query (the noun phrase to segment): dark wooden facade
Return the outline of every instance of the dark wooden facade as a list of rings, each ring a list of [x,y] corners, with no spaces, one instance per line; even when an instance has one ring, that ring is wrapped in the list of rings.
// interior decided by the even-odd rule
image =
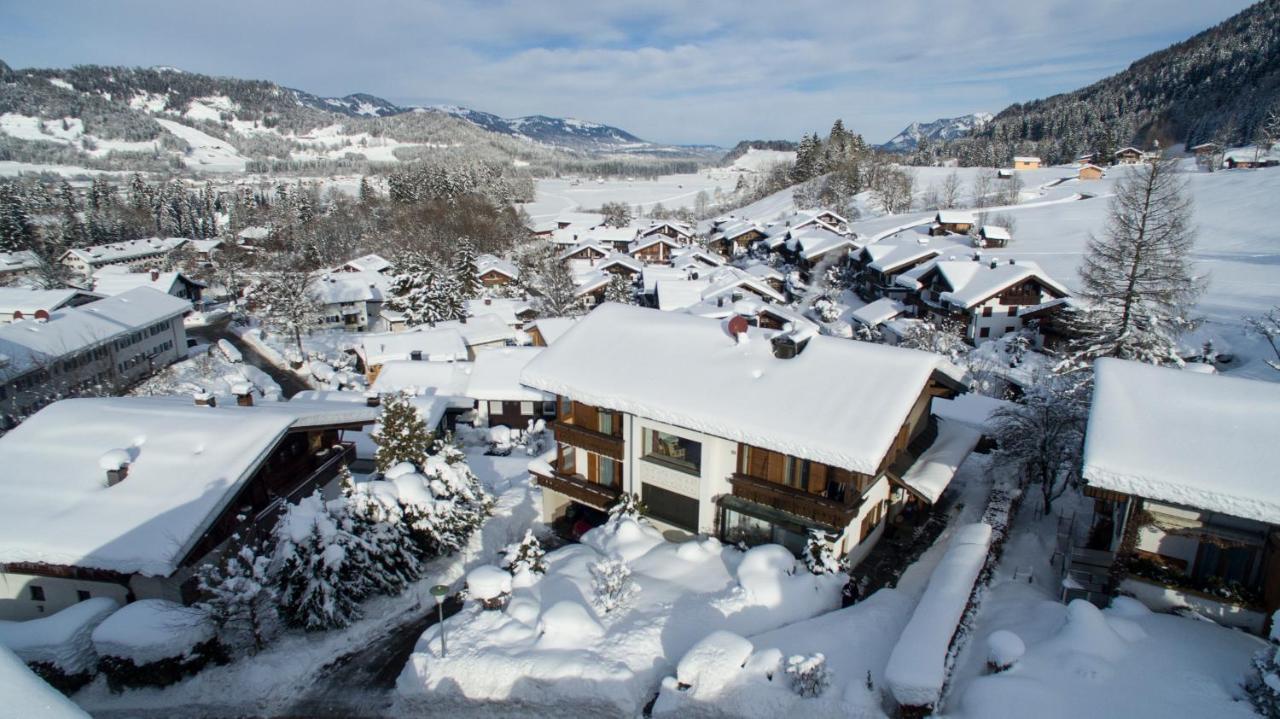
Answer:
[[[481,284],[487,287],[502,286],[509,284],[513,279],[501,272],[492,269],[482,274],[479,278]]]

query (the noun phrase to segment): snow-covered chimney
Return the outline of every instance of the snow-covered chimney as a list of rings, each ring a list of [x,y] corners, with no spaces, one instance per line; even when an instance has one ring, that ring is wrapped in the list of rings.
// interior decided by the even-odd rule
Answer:
[[[113,486],[126,479],[131,458],[127,450],[121,449],[113,449],[103,454],[99,461],[99,468],[106,471],[106,482],[108,487]]]
[[[150,271],[150,278],[152,282],[158,281],[160,273],[158,269],[152,268]]]
[[[410,350],[410,359],[413,361],[420,361],[423,359],[421,350]]]
[[[380,395],[375,391],[370,390],[364,393],[366,406],[369,407],[376,407],[380,406]]]
[[[216,407],[216,397],[212,394],[206,391],[201,390],[193,394],[193,401],[196,406],[201,406]]]
[[[726,328],[728,333],[738,344],[742,344],[746,342],[748,338],[747,332],[749,324],[746,318],[740,315],[734,315],[727,323]]]
[[[989,263],[990,268],[995,269],[998,265],[998,260],[994,259]]]
[[[247,382],[237,382],[231,388],[232,393],[235,395],[238,406],[253,406],[254,403],[252,391],[252,385]]]
[[[1015,258],[1009,258],[1008,263],[1011,265],[1017,264]]]

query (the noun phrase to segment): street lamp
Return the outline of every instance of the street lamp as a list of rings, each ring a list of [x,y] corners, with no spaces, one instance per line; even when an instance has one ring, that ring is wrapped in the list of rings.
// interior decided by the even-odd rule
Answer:
[[[449,591],[449,587],[445,585],[436,585],[429,589],[438,607],[441,642],[441,657],[444,658],[447,654],[445,631],[443,608],[443,603]]]

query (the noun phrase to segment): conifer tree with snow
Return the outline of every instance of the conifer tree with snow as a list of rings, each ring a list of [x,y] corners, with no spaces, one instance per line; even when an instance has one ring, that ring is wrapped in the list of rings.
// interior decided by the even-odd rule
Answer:
[[[476,261],[477,255],[474,243],[469,238],[463,237],[458,240],[453,267],[453,274],[462,299],[472,299],[478,296],[482,286],[477,273]]]
[[[459,319],[463,316],[463,289],[454,273],[443,271],[429,258],[419,253],[413,253],[398,259],[396,265],[400,268],[394,279],[390,296],[384,305],[390,309],[404,313],[406,321],[411,325],[430,324]]]
[[[545,573],[546,569],[544,558],[545,552],[536,536],[531,529],[526,529],[525,535],[519,543],[508,546],[504,551],[502,566],[508,570],[513,576],[525,572],[538,575]]]
[[[1075,336],[1062,369],[1084,369],[1098,357],[1114,357],[1155,364],[1182,364],[1177,352],[1177,336],[1191,324],[1188,313],[1202,290],[1202,281],[1193,275],[1189,254],[1194,241],[1190,201],[1184,180],[1177,175],[1175,160],[1159,159],[1132,169],[1116,184],[1104,237],[1091,237],[1080,272],[1081,284],[1079,295],[1086,307],[1069,315],[1069,324]]]
[[[845,571],[844,565],[836,556],[827,533],[819,530],[810,530],[803,553],[803,559],[807,568],[812,574],[819,575],[837,574]]]
[[[368,559],[361,544],[317,492],[296,504],[290,504],[277,523],[273,538],[275,546],[272,567],[280,602],[280,612],[287,624],[310,631],[345,627],[360,616],[359,602],[368,595],[369,589],[361,562]]]
[[[345,527],[361,544],[360,550],[365,556],[363,581],[371,592],[387,595],[395,594],[422,575],[422,564],[414,552],[409,527],[398,504],[383,502],[380,498],[356,491],[349,469],[343,467],[341,477],[345,510]]]
[[[479,479],[467,464],[465,455],[450,439],[436,439],[431,454],[422,470],[425,486],[431,497],[431,502],[426,506],[402,501],[403,511],[415,547],[422,557],[447,555],[462,549],[467,543],[471,536],[492,513],[493,500],[484,489]]]
[[[537,288],[540,292],[539,303],[539,314],[544,317],[571,316],[582,314],[583,304],[576,293],[576,285],[573,276],[566,265],[556,257],[554,251],[547,250],[537,262]]]
[[[810,656],[794,655],[788,658],[785,669],[792,688],[799,696],[809,698],[820,696],[828,687],[830,683],[825,657],[821,652]]]
[[[618,274],[614,274],[605,289],[604,301],[625,304],[636,304],[635,291],[631,283],[625,276]]]
[[[624,518],[639,519],[648,511],[638,494],[634,493],[623,492],[613,504],[608,508],[609,520],[614,521]]]
[[[1268,645],[1255,654],[1252,664],[1256,674],[1246,685],[1246,692],[1257,713],[1268,719],[1280,719],[1280,612],[1275,612],[1272,618]]]
[[[435,438],[405,394],[397,393],[383,395],[379,419],[370,436],[378,446],[375,455],[375,466],[379,472],[385,472],[400,462],[408,462],[419,468],[423,467],[429,451]]]
[[[254,653],[262,650],[278,631],[280,621],[277,606],[277,596],[270,574],[271,557],[252,544],[245,544],[236,551],[226,553],[219,562],[203,565],[198,572],[198,586],[204,598],[194,605],[209,616],[217,628],[219,642],[233,650],[242,650]],[[239,536],[232,536],[232,545],[239,541]]]

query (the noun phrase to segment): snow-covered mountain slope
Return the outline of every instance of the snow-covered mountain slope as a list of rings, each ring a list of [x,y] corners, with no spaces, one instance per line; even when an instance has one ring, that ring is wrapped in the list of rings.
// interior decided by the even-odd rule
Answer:
[[[943,118],[927,123],[913,122],[892,139],[879,146],[885,150],[895,152],[908,152],[915,149],[922,139],[931,142],[950,140],[967,135],[985,126],[994,116],[989,113],[976,113],[953,118]]]

